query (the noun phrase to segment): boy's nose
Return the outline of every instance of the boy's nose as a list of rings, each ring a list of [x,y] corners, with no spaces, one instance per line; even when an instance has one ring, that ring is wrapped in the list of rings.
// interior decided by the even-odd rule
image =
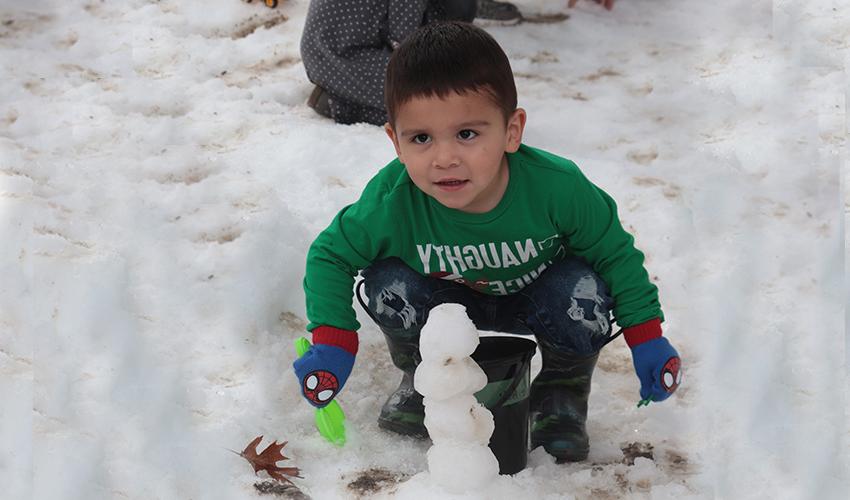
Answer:
[[[431,164],[437,168],[450,168],[458,166],[460,162],[459,156],[456,149],[453,144],[447,143],[437,144],[436,153]]]

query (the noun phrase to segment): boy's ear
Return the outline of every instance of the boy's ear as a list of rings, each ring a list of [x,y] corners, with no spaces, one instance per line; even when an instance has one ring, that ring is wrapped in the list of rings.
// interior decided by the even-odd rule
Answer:
[[[387,122],[384,126],[385,132],[392,142],[395,149],[396,153],[401,161],[401,152],[399,146],[398,138],[391,124]]]
[[[507,134],[506,139],[505,152],[509,153],[513,153],[517,151],[522,141],[523,132],[527,117],[525,110],[522,108],[517,108],[508,119],[507,126]]]

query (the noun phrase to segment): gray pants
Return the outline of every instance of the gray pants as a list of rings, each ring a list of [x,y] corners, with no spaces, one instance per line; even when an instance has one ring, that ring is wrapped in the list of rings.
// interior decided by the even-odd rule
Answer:
[[[454,20],[472,21],[476,8],[476,0],[311,0],[300,44],[302,58],[309,80],[328,92],[331,115],[336,122],[346,124],[362,122],[383,125],[386,121],[383,91],[386,67],[392,52],[394,42],[401,42],[418,27],[435,20]]]

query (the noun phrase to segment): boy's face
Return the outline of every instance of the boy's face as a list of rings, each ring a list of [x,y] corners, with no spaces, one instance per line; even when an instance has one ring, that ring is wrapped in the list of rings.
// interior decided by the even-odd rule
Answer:
[[[505,153],[513,153],[519,148],[526,117],[524,109],[517,109],[506,122],[501,109],[487,96],[473,91],[462,95],[453,92],[444,98],[432,97],[416,97],[400,106],[396,114],[395,126],[385,125],[386,132],[392,141],[400,161],[404,164],[410,177],[417,187],[446,207],[472,213],[484,213],[494,208],[500,201],[508,184],[508,165]]]

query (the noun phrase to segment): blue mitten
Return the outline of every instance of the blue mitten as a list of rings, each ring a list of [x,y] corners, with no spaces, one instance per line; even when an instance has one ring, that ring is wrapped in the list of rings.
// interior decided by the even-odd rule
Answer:
[[[355,358],[353,354],[339,347],[325,344],[314,344],[307,352],[293,363],[295,373],[301,383],[302,395],[313,405],[320,408],[330,403],[343,387],[352,370]]]
[[[632,353],[635,370],[641,384],[640,395],[643,401],[653,401],[658,402],[667,399],[677,388],[681,382],[680,359],[677,352],[664,337],[657,337],[639,344],[632,347]]]

